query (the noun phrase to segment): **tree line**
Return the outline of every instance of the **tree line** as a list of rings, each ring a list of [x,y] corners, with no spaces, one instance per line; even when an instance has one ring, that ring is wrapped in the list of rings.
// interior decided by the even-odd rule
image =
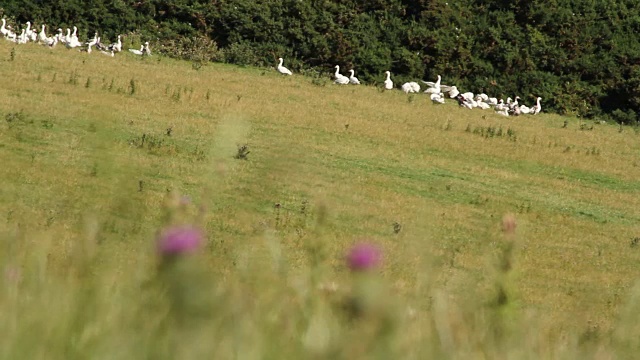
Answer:
[[[519,95],[525,103],[531,103],[540,95],[546,109],[561,113],[637,125],[640,106],[640,8],[635,0],[598,1],[594,0],[63,0],[5,0],[2,5],[2,15],[18,23],[51,24],[56,27],[78,26],[81,37],[90,37],[98,30],[103,38],[115,39],[116,34],[134,34],[152,41],[157,51],[198,62],[221,61],[243,65],[273,66],[278,57],[284,57],[293,71],[312,73],[332,71],[334,65],[355,69],[362,81],[381,83],[384,71],[391,70],[397,83],[419,79],[431,81],[441,74],[445,83],[469,91],[503,97]]]

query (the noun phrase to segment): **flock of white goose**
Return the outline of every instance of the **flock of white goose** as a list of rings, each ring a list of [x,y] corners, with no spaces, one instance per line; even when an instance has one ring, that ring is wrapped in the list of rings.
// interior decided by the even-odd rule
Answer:
[[[483,109],[494,109],[496,113],[505,116],[526,114],[537,115],[541,110],[541,97],[537,97],[535,105],[529,107],[520,103],[520,97],[516,95],[514,99],[508,97],[506,101],[489,96],[483,93],[479,94],[475,94],[471,92],[461,93],[456,86],[452,86],[441,84],[441,76],[438,74],[436,82],[430,82],[422,81],[426,86],[424,93],[428,94],[433,103],[438,104],[444,104],[447,96],[451,99],[455,99],[461,107],[472,109],[476,108]],[[341,74],[339,65],[335,66],[334,80],[335,84],[342,85],[349,85],[347,84],[359,85],[360,81],[354,76],[355,72],[353,69],[349,70],[350,76],[345,76]],[[401,85],[401,89],[406,93],[419,93],[422,87],[416,82],[408,82]],[[384,89],[389,90],[394,89],[394,84],[391,78],[391,72],[385,71]],[[283,66],[283,58],[279,58],[277,68],[278,72],[285,75],[292,75],[291,71]]]
[[[72,30],[66,27],[66,34],[64,34],[62,29],[58,27],[56,35],[48,36],[46,32],[46,25],[41,25],[41,30],[37,33],[31,22],[27,21],[26,26],[21,29],[21,33],[14,32],[11,26],[6,24],[6,19],[2,17],[1,21],[0,34],[7,40],[19,44],[25,44],[29,42],[39,43],[45,46],[54,47],[59,43],[70,49],[77,48],[88,53],[92,53],[93,46],[103,54],[114,57],[117,52],[122,52],[122,46],[121,35],[118,35],[116,42],[108,45],[103,44],[96,31],[93,38],[85,42],[80,42],[77,34],[78,28],[74,25]],[[136,55],[151,55],[151,51],[149,47],[149,42],[145,42],[140,49],[129,49],[130,52]]]
[[[456,86],[441,85],[441,76],[438,74],[436,82],[421,81],[427,86],[423,93],[428,93],[433,103],[443,104],[447,94],[450,99],[455,99],[460,106],[470,109],[476,108],[485,109],[494,109],[496,113],[504,116],[526,114],[538,114],[541,110],[541,97],[537,97],[536,104],[530,107],[519,103],[520,97],[516,95],[515,99],[507,98],[506,102],[482,93],[475,95],[470,92],[460,93]],[[103,44],[96,31],[93,38],[83,43],[79,41],[77,34],[77,27],[73,25],[73,31],[67,27],[65,35],[60,27],[54,36],[47,36],[45,25],[41,25],[41,30],[38,34],[33,30],[31,22],[27,22],[19,35],[6,24],[6,19],[1,18],[0,34],[7,40],[20,44],[31,42],[39,43],[46,46],[55,47],[58,43],[62,43],[68,48],[80,48],[80,51],[91,53],[94,46],[103,54],[113,56],[118,52],[122,51],[121,35],[117,36],[117,41],[108,45]],[[349,70],[350,76],[345,76],[340,73],[340,65],[335,65],[334,82],[339,85],[359,85],[360,83],[353,69]],[[406,93],[417,93],[421,92],[421,86],[416,82],[408,82],[401,85],[401,89]],[[149,46],[149,42],[145,42],[140,49],[127,49],[135,55],[152,55]],[[384,89],[393,90],[395,85],[391,79],[391,72],[385,71]],[[283,58],[279,58],[277,68],[281,74],[292,75],[292,72],[283,65]]]

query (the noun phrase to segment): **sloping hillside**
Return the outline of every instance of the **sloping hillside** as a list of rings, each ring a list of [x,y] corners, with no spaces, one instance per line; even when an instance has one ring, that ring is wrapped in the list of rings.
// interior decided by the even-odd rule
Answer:
[[[0,252],[4,275],[0,297],[2,332],[1,347],[5,358],[86,358],[98,354],[121,358],[200,358],[205,357],[306,358],[310,353],[338,357],[426,358],[436,356],[490,357],[502,352],[577,357],[602,345],[601,351],[618,356],[637,350],[637,292],[631,290],[638,277],[640,254],[640,136],[631,129],[551,115],[503,117],[490,111],[461,109],[453,101],[435,106],[425,94],[408,95],[371,86],[336,86],[330,79],[280,75],[274,68],[244,68],[213,63],[196,70],[189,63],[156,56],[141,58],[125,53],[112,57],[28,44],[14,48],[0,40],[0,179],[0,238],[5,244]],[[344,253],[358,240],[380,245],[384,259],[374,287],[377,310],[348,320],[348,299],[356,295],[361,274],[351,274],[344,264]],[[168,275],[162,270],[154,247],[157,233],[169,223],[194,223],[207,235],[203,248]],[[504,214],[514,214],[517,224],[515,233],[500,226]]]

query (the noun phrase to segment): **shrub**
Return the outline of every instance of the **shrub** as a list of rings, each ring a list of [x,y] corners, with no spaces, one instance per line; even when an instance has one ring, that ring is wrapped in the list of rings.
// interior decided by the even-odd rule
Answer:
[[[160,44],[158,51],[163,54],[170,57],[196,62],[201,64],[208,62],[224,62],[224,51],[219,49],[216,42],[204,36],[195,36],[197,37],[171,39]]]
[[[232,44],[228,47],[224,49],[224,56],[225,62],[239,65],[243,65],[247,66],[252,65],[256,65],[258,62],[258,57],[255,52],[251,44],[247,42],[239,42]]]

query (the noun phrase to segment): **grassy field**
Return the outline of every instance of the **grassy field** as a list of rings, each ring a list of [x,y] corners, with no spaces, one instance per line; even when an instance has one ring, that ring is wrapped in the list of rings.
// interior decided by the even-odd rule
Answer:
[[[227,359],[378,358],[383,359],[470,358],[633,358],[640,349],[640,272],[640,134],[634,129],[547,114],[505,118],[488,111],[459,109],[455,104],[432,105],[427,96],[380,90],[373,86],[334,86],[327,77],[282,76],[274,70],[210,64],[197,70],[189,63],[160,57],[138,58],[125,52],[114,57],[0,42],[0,307],[0,357],[4,359]],[[207,240],[198,253],[169,261],[154,249],[160,229],[184,223],[202,228]],[[384,253],[380,271],[352,272],[345,266],[344,255],[355,242],[377,243]],[[520,94],[526,104],[533,104],[535,94]]]

